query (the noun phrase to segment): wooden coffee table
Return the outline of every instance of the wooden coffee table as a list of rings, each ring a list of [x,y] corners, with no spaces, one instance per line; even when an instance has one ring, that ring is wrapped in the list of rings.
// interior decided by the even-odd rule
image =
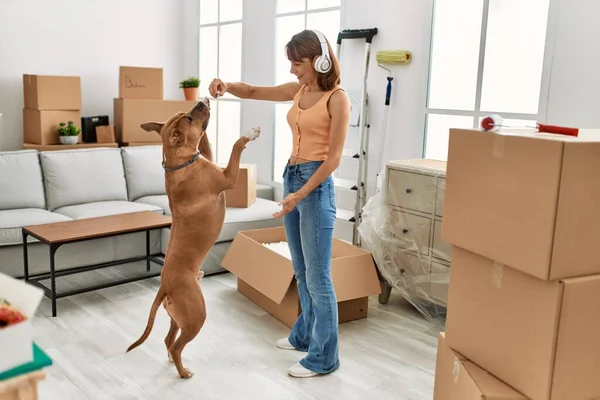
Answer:
[[[150,231],[171,226],[171,217],[148,211],[144,211],[60,222],[54,223],[26,226],[22,228],[23,239],[24,273],[25,280],[43,289],[46,295],[52,302],[52,314],[54,318],[57,314],[56,299],[127,283],[158,276],[160,275],[160,270],[151,272],[151,261],[162,267],[163,261],[150,254]],[[83,266],[56,271],[55,258],[56,252],[62,245],[72,243],[132,233],[146,231],[146,255],[97,264]],[[56,285],[56,278],[143,260],[146,260],[146,270],[134,276],[64,291],[57,294]],[[50,265],[50,272],[33,275],[29,275],[27,236],[31,236],[49,245]],[[50,288],[41,282],[50,280]]]

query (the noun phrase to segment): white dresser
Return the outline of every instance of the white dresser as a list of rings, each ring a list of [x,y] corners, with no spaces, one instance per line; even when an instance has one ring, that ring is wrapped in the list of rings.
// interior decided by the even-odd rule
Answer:
[[[441,240],[441,232],[443,217],[446,163],[442,161],[424,159],[391,161],[387,163],[384,196],[387,207],[386,226],[389,237],[390,248],[386,249],[386,257],[389,261],[389,270],[383,271],[404,293],[409,295],[411,300],[446,306],[450,267],[451,246]],[[392,288],[387,285],[379,300],[383,304],[387,303]]]

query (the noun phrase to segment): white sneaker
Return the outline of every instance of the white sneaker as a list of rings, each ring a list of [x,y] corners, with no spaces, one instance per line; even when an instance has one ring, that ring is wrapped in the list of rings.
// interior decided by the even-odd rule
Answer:
[[[288,371],[289,375],[290,375],[297,378],[306,378],[313,377],[319,375],[319,374],[303,367],[300,363],[297,363],[289,367]]]
[[[277,340],[277,347],[287,350],[296,350],[294,346],[290,343],[288,337]]]

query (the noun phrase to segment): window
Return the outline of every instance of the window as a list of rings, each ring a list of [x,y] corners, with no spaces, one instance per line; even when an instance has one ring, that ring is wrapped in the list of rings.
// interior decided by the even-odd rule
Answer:
[[[199,53],[199,63],[200,93],[207,93],[210,82],[217,77],[225,81],[241,81],[242,59],[242,12],[243,0],[201,0],[200,5]],[[221,163],[227,163],[233,145],[240,135],[241,127],[241,100],[227,94],[217,100],[211,100],[211,120],[207,130],[213,150],[214,161]]]
[[[341,6],[341,0],[277,0],[276,9],[275,30],[276,34],[275,41],[275,86],[296,79],[290,72],[290,64],[285,52],[285,46],[293,35],[305,29],[316,29],[322,32],[335,52],[337,37],[340,30]],[[281,183],[283,170],[291,152],[292,146],[292,136],[286,118],[291,102],[282,102],[275,105],[274,147],[273,170],[273,180]]]
[[[539,104],[544,62],[544,53],[549,4],[549,0],[470,0],[448,1],[437,0],[435,4],[432,43],[424,154],[426,158],[447,159],[449,129],[453,127],[462,128],[478,128],[482,117],[491,114],[501,114],[506,125],[525,126],[535,124],[540,115]]]

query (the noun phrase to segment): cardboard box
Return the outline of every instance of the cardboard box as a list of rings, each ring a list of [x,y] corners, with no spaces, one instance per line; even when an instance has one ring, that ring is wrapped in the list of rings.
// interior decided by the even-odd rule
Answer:
[[[194,101],[166,100],[130,99],[114,99],[114,120],[115,124],[117,141],[121,143],[141,142],[146,143],[162,143],[159,133],[153,132],[147,132],[140,127],[141,124],[150,121],[166,121],[178,112],[187,112],[198,103]]]
[[[119,70],[119,98],[124,99],[154,99],[163,100],[163,68],[157,68],[121,66]]]
[[[15,279],[7,275],[0,273],[0,299],[6,300],[13,306],[26,316],[26,320],[14,325],[0,329],[0,373],[4,372],[19,366],[33,361],[33,335],[32,320],[43,297],[44,292],[40,289],[24,282],[25,281]]]
[[[283,226],[238,232],[222,262],[222,266],[238,277],[238,291],[289,327],[292,327],[300,313],[300,304],[291,260],[263,245],[263,243],[275,243],[287,240]],[[366,318],[368,313],[368,296],[381,294],[381,289],[373,259],[370,252],[334,238],[332,256],[332,277],[338,302],[339,318],[340,323]]]
[[[600,299],[600,275],[549,281],[541,280],[458,247],[454,247],[451,271],[446,329],[446,340],[450,347],[528,397],[536,399],[560,399],[579,400],[600,398]]]
[[[600,249],[597,232],[600,221],[600,181],[597,174],[600,169],[600,130],[581,130],[578,138],[552,134],[539,134],[523,131],[497,133],[463,129],[451,129],[450,134],[445,193],[444,221],[441,236],[445,242],[464,248],[542,279],[558,279],[600,273]]]
[[[255,164],[240,164],[237,182],[234,188],[229,190],[225,191],[227,207],[240,208],[248,208],[256,202],[257,192],[257,168]],[[222,167],[226,167],[227,164],[221,164]]]
[[[436,362],[434,392],[433,400],[526,400],[526,397],[511,387],[450,348],[446,345],[445,333],[441,332],[439,336]]]
[[[23,74],[24,108],[36,110],[79,110],[82,108],[81,79],[77,76],[63,76],[35,75]]]
[[[41,110],[23,109],[23,139],[24,143],[45,145],[52,144],[61,144],[57,130],[60,123],[71,121],[80,128],[81,116],[81,112],[78,110],[69,111],[57,110]],[[79,136],[79,143],[81,143],[81,133]]]
[[[115,129],[114,125],[104,125],[95,127],[96,139],[97,143],[116,143]]]

